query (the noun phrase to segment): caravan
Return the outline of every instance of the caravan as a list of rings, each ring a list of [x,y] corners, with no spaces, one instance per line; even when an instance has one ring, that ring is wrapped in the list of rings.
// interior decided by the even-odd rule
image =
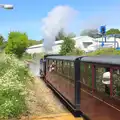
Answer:
[[[96,50],[100,47],[99,46],[98,42],[94,41],[94,39],[88,36],[82,36],[73,38],[74,39],[76,43],[75,47],[78,48],[79,48],[84,51],[87,52],[91,52]]]

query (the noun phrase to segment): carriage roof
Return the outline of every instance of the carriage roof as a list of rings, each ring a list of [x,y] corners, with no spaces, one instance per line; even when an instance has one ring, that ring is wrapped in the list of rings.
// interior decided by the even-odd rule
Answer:
[[[120,55],[106,55],[92,56],[59,56],[61,55],[57,56],[56,55],[54,56],[55,55],[51,56],[53,55],[45,57],[48,59],[59,60],[64,60],[71,61],[80,60],[81,58],[81,61],[86,62],[94,63],[103,64],[109,64],[120,65]]]
[[[62,60],[73,61],[78,60],[84,56],[49,56],[45,58],[49,59],[58,60]]]
[[[81,60],[81,61],[86,62],[94,63],[105,64],[109,64],[120,65],[120,55],[101,55],[99,56],[93,56],[83,57]]]

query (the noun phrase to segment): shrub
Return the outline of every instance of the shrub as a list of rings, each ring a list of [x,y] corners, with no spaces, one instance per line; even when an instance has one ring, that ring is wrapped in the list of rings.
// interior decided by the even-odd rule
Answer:
[[[89,56],[102,55],[120,55],[120,51],[113,48],[103,48],[98,50],[97,50],[93,52],[86,54]]]
[[[27,107],[25,103],[25,98],[27,94],[27,82],[30,80],[32,80],[32,77],[30,73],[29,72],[27,67],[25,67],[24,63],[23,63],[16,58],[12,55],[11,56],[3,54],[2,55],[0,61],[0,118],[2,119],[4,118],[15,117],[23,113],[27,110]]]
[[[15,32],[10,32],[9,36],[8,37],[8,41],[7,45],[5,49],[5,53],[10,54],[14,54],[18,57],[21,57],[23,53],[24,53],[26,48],[27,48],[28,44],[28,38],[26,34],[25,33]]]
[[[61,55],[66,55],[74,50],[72,49],[75,49],[75,42],[72,38],[66,37],[65,36],[64,42],[62,44],[60,52]]]
[[[31,60],[33,58],[31,54],[24,52],[21,59],[24,60]]]

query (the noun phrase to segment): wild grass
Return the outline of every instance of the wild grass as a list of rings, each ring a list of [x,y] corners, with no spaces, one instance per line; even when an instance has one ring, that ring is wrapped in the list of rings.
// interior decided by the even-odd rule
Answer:
[[[15,117],[20,115],[21,114],[26,112],[27,111],[27,107],[25,102],[25,98],[28,93],[27,92],[27,82],[31,80],[32,80],[33,76],[32,75],[29,71],[28,69],[23,62],[22,62],[13,55],[11,55],[1,54],[0,57],[0,119],[6,118],[7,119],[11,117]]]

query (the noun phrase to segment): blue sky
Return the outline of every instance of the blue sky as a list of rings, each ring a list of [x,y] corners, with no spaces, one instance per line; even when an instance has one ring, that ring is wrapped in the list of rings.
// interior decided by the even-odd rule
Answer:
[[[67,5],[77,10],[78,12],[77,18],[76,18],[74,22],[71,26],[70,29],[77,34],[79,34],[81,29],[85,28],[88,26],[90,26],[106,24],[108,29],[109,28],[113,27],[116,28],[120,28],[120,0],[0,0],[0,4],[13,4],[15,8],[12,10],[6,10],[1,8],[0,11],[0,34],[2,34],[6,39],[8,34],[11,31],[18,31],[25,32],[28,34],[29,38],[39,40],[42,38],[41,29],[41,22],[42,18],[46,17],[49,11],[56,6],[61,5]]]

